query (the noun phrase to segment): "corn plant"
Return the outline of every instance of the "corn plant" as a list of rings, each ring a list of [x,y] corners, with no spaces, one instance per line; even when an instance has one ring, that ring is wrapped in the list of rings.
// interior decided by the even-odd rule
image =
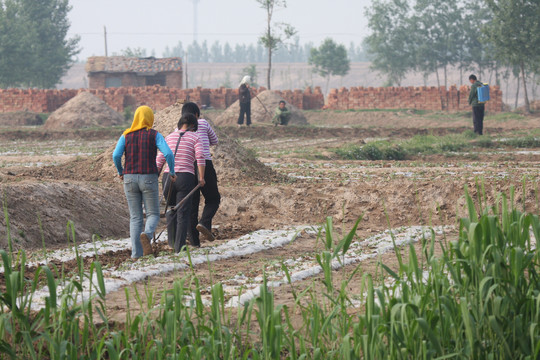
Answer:
[[[397,268],[380,263],[375,274],[363,273],[360,265],[348,272],[332,268],[337,263],[344,266],[344,258],[355,236],[359,221],[340,238],[336,237],[331,218],[327,219],[319,236],[323,237],[324,248],[315,258],[321,269],[321,276],[303,289],[295,288],[286,264],[281,265],[294,300],[290,305],[279,304],[263,276],[264,281],[256,298],[236,309],[234,316],[226,310],[223,286],[219,283],[210,285],[210,303],[203,302],[201,285],[194,266],[160,294],[149,288],[131,293],[126,289],[126,320],[121,324],[110,321],[107,312],[105,283],[100,263],[96,261],[85,271],[82,260],[78,257],[76,274],[69,277],[49,263],[38,268],[33,279],[25,277],[26,256],[23,250],[16,256],[0,249],[4,270],[5,289],[0,294],[0,352],[2,358],[19,359],[318,359],[540,359],[540,297],[539,256],[536,243],[540,237],[540,221],[537,215],[518,210],[511,190],[509,198],[502,194],[489,208],[484,194],[479,194],[476,205],[466,190],[468,216],[459,220],[457,239],[438,239],[433,230],[421,240],[421,251],[417,252],[413,244],[406,249],[396,249]],[[32,309],[34,292],[45,281],[49,292],[41,309]],[[351,312],[351,295],[361,296],[361,308]],[[67,234],[78,255],[73,224],[68,224]],[[350,294],[350,282],[359,280],[362,286],[359,294]],[[90,280],[90,296],[81,297],[84,279]],[[140,311],[131,311],[133,302],[138,304]]]

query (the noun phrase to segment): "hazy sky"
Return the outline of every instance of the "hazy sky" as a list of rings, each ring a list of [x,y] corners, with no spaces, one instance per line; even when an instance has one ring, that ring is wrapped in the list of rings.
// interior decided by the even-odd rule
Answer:
[[[166,46],[172,47],[181,40],[185,46],[193,41],[193,0],[71,0],[72,10],[69,15],[71,23],[70,35],[80,34],[81,59],[94,55],[104,55],[103,27],[107,26],[108,40],[108,53],[119,52],[127,47],[141,47],[147,49],[148,55],[153,48],[159,58]],[[281,9],[274,14],[274,20],[291,23],[297,30],[301,43],[312,42],[319,44],[324,38],[329,37],[347,45],[352,41],[359,44],[367,33],[364,9],[371,0],[288,0],[286,9]],[[265,12],[255,0],[198,0],[198,34],[199,43],[206,39],[210,44],[216,40],[233,44],[240,43],[255,43],[265,27]]]

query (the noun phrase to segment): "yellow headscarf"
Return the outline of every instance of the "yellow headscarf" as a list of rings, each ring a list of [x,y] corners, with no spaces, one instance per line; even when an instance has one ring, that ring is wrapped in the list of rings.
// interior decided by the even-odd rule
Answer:
[[[154,121],[154,114],[151,108],[147,106],[141,106],[137,108],[137,109],[134,115],[134,119],[132,124],[130,128],[126,129],[123,133],[124,136],[128,134],[145,128],[148,130],[152,128]]]

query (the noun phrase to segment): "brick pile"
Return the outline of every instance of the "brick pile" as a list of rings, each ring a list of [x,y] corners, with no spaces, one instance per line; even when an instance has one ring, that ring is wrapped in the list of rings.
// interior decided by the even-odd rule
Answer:
[[[167,107],[181,99],[186,99],[218,109],[225,109],[238,100],[238,90],[226,88],[210,89],[203,88],[185,89],[172,88],[157,85],[144,87],[129,87],[98,89],[39,90],[33,89],[0,89],[0,112],[28,111],[49,113],[54,111],[81,92],[88,91],[103,100],[115,110],[120,112],[129,106],[134,108],[140,105],[147,105],[158,111]],[[289,103],[302,110],[329,108],[337,110],[360,109],[414,109],[456,111],[471,110],[467,101],[470,87],[466,86],[452,86],[448,89],[433,87],[395,87],[373,88],[358,87],[335,89],[331,90],[326,102],[320,88],[300,90],[279,90],[275,92]],[[491,86],[491,100],[487,104],[487,110],[491,112],[499,112],[503,110],[502,92],[498,86]],[[255,96],[266,88],[252,89]]]
[[[130,105],[133,109],[140,105],[147,105],[158,111],[167,107],[181,99],[189,99],[201,105],[211,106],[217,109],[225,109],[238,100],[238,90],[225,88],[213,89],[198,88],[190,89],[182,89],[163,87],[156,85],[144,87],[127,87],[100,89],[67,89],[63,90],[11,89],[0,89],[0,112],[27,111],[49,113],[56,110],[69,100],[82,92],[88,92],[103,100],[113,109],[120,112]],[[300,109],[320,109],[324,104],[324,98],[319,88],[315,88],[314,92],[309,89],[304,91],[298,90],[277,91],[281,96]],[[252,89],[255,96],[266,88]]]
[[[470,86],[461,86],[459,89],[454,85],[447,89],[443,87],[382,87],[378,88],[368,87],[357,87],[336,89],[332,89],[327,99],[327,108],[336,110],[361,109],[416,109],[440,111],[454,111],[471,110],[468,102],[468,98],[470,90]],[[490,95],[491,99],[487,104],[487,110],[491,112],[501,112],[503,107],[502,98],[502,92],[498,86],[492,86],[490,89]]]

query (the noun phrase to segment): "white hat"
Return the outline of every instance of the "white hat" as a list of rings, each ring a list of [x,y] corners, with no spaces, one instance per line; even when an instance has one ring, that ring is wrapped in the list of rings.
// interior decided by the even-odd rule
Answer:
[[[249,75],[247,75],[243,77],[240,83],[240,85],[245,84],[249,84],[251,81],[251,79]]]

